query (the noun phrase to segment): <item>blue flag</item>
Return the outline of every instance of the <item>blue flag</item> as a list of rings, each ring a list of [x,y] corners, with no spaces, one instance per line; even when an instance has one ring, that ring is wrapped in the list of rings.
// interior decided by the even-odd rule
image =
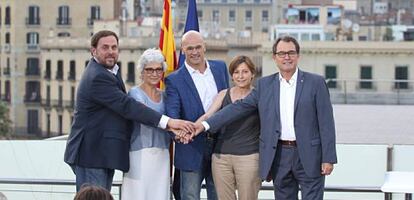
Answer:
[[[197,14],[196,0],[189,0],[188,3],[188,8],[186,22],[184,32],[183,34],[191,30],[199,31],[198,15]],[[179,68],[183,64],[185,59],[185,55],[183,54],[182,53],[180,49],[180,52],[178,66]]]

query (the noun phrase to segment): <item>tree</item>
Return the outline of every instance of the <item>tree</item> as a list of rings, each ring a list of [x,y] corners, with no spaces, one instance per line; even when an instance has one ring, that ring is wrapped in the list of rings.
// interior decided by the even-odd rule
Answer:
[[[10,119],[9,114],[9,110],[6,104],[2,102],[0,102],[0,138],[9,138],[12,132],[12,130],[11,126],[12,122]]]

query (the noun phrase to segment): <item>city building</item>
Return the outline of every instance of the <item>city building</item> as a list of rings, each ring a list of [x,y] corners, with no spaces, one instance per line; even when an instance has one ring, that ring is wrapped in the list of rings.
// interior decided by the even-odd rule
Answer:
[[[70,117],[64,117],[65,113],[69,116],[73,111],[72,105],[63,104],[63,98],[72,93],[74,81],[80,77],[80,71],[71,71],[77,66],[84,65],[84,61],[75,60],[74,62],[57,57],[52,60],[43,58],[41,43],[48,38],[55,38],[60,41],[69,38],[88,38],[92,33],[94,20],[113,19],[113,13],[114,1],[87,0],[82,2],[62,0],[38,0],[34,1],[20,0],[2,0],[0,4],[0,38],[1,52],[0,56],[1,76],[0,86],[1,90],[1,99],[9,104],[10,116],[14,124],[14,133],[19,133],[38,135],[51,135],[64,133],[63,123],[69,121]],[[40,125],[51,122],[53,117],[60,123],[50,123],[56,127],[53,131],[42,129]],[[48,93],[59,97],[48,102],[46,98]],[[42,117],[44,113],[50,113],[50,119]],[[85,54],[88,49],[84,49]]]

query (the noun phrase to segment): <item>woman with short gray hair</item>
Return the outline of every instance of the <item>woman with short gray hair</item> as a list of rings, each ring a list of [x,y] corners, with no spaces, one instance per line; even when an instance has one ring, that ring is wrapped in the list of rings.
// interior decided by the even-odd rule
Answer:
[[[170,137],[164,130],[148,126],[140,123],[134,122],[134,126],[130,141],[130,168],[129,172],[124,174],[122,189],[122,200],[149,199],[165,200],[170,199],[169,151]],[[136,100],[157,111],[162,114],[165,114],[164,101],[164,92],[157,88],[166,68],[165,60],[160,50],[156,49],[148,49],[141,55],[137,69],[141,74],[142,83],[138,86],[133,87],[128,94]]]

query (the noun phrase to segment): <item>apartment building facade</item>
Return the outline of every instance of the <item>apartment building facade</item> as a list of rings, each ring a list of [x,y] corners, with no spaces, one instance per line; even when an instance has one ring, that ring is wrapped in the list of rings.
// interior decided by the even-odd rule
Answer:
[[[65,107],[59,102],[55,104],[46,101],[46,95],[43,91],[49,91],[50,95],[57,94],[62,97],[69,94],[72,89],[69,85],[73,85],[73,79],[79,78],[73,72],[63,73],[81,63],[65,62],[43,59],[41,42],[48,38],[58,38],[62,40],[66,38],[88,38],[92,33],[94,20],[113,18],[113,12],[107,12],[112,10],[114,6],[114,1],[89,0],[85,1],[56,0],[52,1],[46,0],[29,1],[23,0],[2,0],[0,4],[0,39],[1,51],[0,55],[1,77],[0,85],[2,101],[7,102],[11,111],[10,115],[14,125],[14,132],[18,134],[44,135],[41,124],[48,123],[46,119],[42,117],[42,112],[59,113],[73,112],[73,107]],[[50,117],[56,117],[61,122],[56,130],[50,130],[46,135],[64,134],[62,123],[69,118],[62,114]],[[59,69],[57,74],[50,74],[55,69]],[[41,71],[44,65],[50,71]]]

